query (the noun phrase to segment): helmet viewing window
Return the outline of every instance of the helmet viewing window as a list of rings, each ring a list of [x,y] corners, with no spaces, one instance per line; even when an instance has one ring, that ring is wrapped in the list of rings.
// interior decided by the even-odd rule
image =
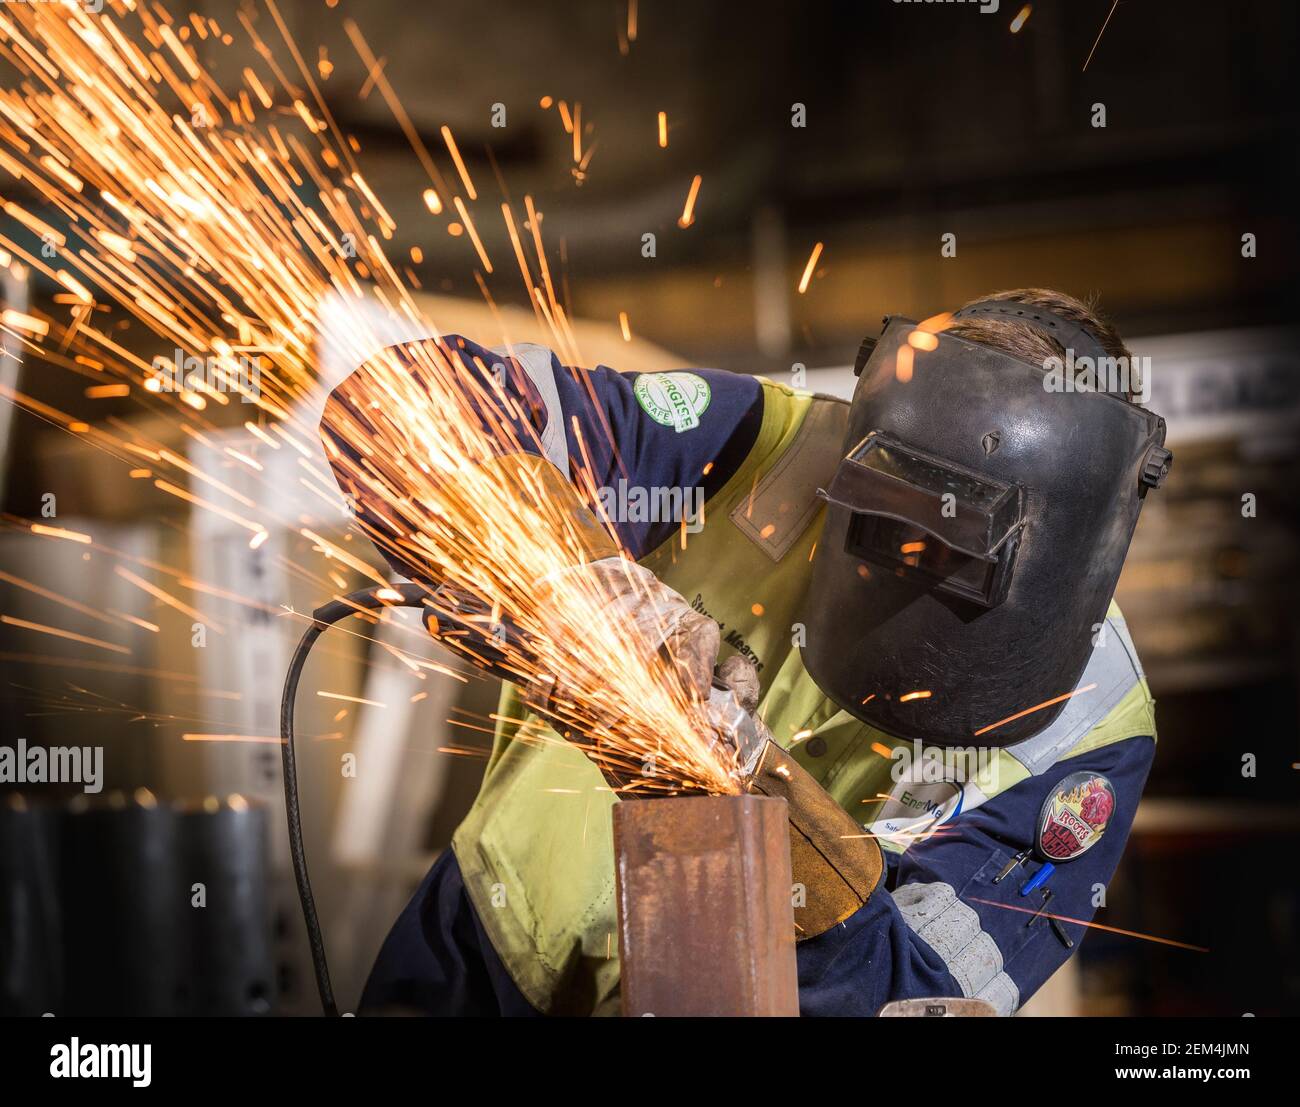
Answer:
[[[881,432],[872,432],[841,463],[825,498],[853,512],[846,539],[845,552],[908,576],[932,582],[934,588],[990,609],[1006,598],[1023,521],[1023,493],[1018,485],[992,480],[945,459],[913,449]]]

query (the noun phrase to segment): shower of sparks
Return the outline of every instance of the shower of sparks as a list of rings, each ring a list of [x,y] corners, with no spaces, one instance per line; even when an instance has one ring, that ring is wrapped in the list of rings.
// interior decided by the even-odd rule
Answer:
[[[822,253],[824,244],[819,241],[814,246],[798,285],[798,294],[805,294],[816,269],[817,263]]]
[[[1118,5],[1119,0],[1114,0],[1095,41],[1085,61],[1082,71],[1086,72],[1099,43]]]
[[[416,564],[470,602],[457,615],[487,636],[506,617],[519,633],[498,665],[521,684],[554,681],[550,715],[567,735],[638,790],[735,792],[734,761],[715,740],[705,706],[683,686],[674,666],[610,619],[604,593],[590,574],[572,569],[584,559],[586,533],[512,450],[542,452],[537,436],[492,374],[468,374],[421,309],[384,250],[397,226],[355,161],[356,142],[343,134],[317,84],[323,75],[294,44],[274,0],[264,0],[269,26],[250,5],[237,16],[258,60],[241,70],[242,88],[224,88],[213,71],[233,36],[205,41],[203,59],[162,5],[106,0],[101,13],[62,3],[0,6],[0,56],[19,76],[0,91],[0,170],[21,183],[22,192],[0,198],[0,207],[28,232],[58,245],[53,258],[0,231],[0,248],[10,261],[63,286],[68,319],[4,312],[4,331],[30,359],[80,375],[94,385],[127,384],[135,398],[202,445],[233,420],[213,417],[232,403],[256,405],[256,417],[238,421],[269,449],[297,453],[303,488],[334,501],[332,474],[311,459],[316,429],[299,413],[321,409],[315,347],[327,312],[348,322],[338,337],[372,401],[363,416],[342,410],[328,430],[358,453],[329,459],[385,518],[358,524],[386,553]],[[151,482],[153,489],[249,531],[255,549],[271,530],[300,534],[325,561],[330,584],[344,590],[341,568],[382,587],[384,574],[293,518],[279,518],[267,476],[255,462],[244,466],[266,494],[251,499],[115,419],[93,426],[7,387],[3,397]],[[413,132],[378,64],[353,25],[348,34],[431,180],[423,201],[434,216],[452,205],[482,269],[474,275],[490,307],[493,265],[476,225],[496,208],[470,209],[479,196],[449,127],[440,129],[455,175],[443,175]],[[533,307],[566,364],[581,364],[567,309],[557,297],[532,197],[525,197],[527,235],[520,235],[508,203],[500,206]],[[212,365],[220,385],[169,394],[150,365],[118,341],[115,312],[131,316],[160,342]],[[376,304],[405,330],[432,336],[385,352],[367,309]],[[164,605],[196,618],[199,613],[171,591],[118,563],[116,574]],[[580,107],[559,103],[580,169],[586,168]],[[261,608],[162,565],[148,565],[184,587]],[[100,548],[91,536],[31,523],[31,533]],[[586,464],[575,465],[576,485],[596,511],[595,482]],[[464,634],[449,634],[443,644],[473,662],[482,660]],[[186,734],[189,741],[279,741],[254,735]],[[259,388],[242,383],[240,357],[260,360]],[[291,572],[328,592],[324,576],[280,558]],[[72,633],[4,616],[10,625],[67,637]],[[398,650],[407,667],[456,673]],[[689,227],[700,184],[695,177],[680,224]],[[118,653],[128,648],[75,636]]]

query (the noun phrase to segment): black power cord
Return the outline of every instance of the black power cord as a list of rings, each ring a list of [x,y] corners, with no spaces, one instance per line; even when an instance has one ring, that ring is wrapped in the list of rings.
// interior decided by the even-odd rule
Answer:
[[[280,726],[285,801],[291,859],[309,940],[315,976],[324,1014],[331,1017],[339,1014],[332,990],[325,948],[309,879],[303,841],[294,744],[294,716],[297,687],[308,656],[317,639],[333,624],[352,614],[389,607],[407,607],[424,608],[429,591],[424,585],[404,583],[392,586],[364,589],[327,603],[314,611],[311,624],[300,639],[289,664],[281,703]]]
[[[508,655],[502,644],[465,619],[474,609],[442,589],[433,590],[422,584],[405,582],[359,590],[326,603],[312,612],[312,624],[306,629],[290,660],[281,702],[280,727],[285,801],[291,860],[308,936],[318,990],[324,1014],[331,1017],[339,1014],[332,990],[325,948],[309,879],[303,841],[294,744],[294,716],[297,687],[310,650],[326,629],[350,615],[393,607],[422,608],[425,625],[435,637],[491,675],[507,680],[517,679],[505,662]],[[516,652],[520,647],[518,633],[506,627],[507,640]],[[460,613],[454,614],[439,602],[446,601]]]

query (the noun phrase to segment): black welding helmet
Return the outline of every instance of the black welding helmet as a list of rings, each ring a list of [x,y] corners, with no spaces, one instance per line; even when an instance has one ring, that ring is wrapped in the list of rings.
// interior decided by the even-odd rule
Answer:
[[[852,715],[894,736],[942,746],[1007,745],[1043,730],[1066,702],[1011,717],[1073,691],[1083,672],[1113,593],[1147,490],[1160,485],[1170,466],[1164,420],[1113,392],[1088,388],[1091,382],[951,334],[922,332],[914,321],[888,316],[880,340],[862,344],[841,463],[823,494],[828,503],[803,620],[806,626],[804,666],[823,692]],[[1036,327],[1060,340],[1075,359],[1106,357],[1096,337],[1074,324],[1033,306],[1008,301],[974,305],[956,315],[1003,315]]]

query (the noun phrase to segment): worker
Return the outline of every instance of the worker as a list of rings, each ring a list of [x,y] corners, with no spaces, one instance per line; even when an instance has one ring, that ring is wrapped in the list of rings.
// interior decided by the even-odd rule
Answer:
[[[758,791],[771,781],[812,780],[791,803],[791,825],[807,814],[793,867],[800,1011],[807,1015],[875,1015],[889,1001],[939,995],[983,1000],[1011,1015],[1066,961],[1108,893],[1152,762],[1156,735],[1152,698],[1113,591],[1146,493],[1170,470],[1163,423],[1099,369],[1134,364],[1118,333],[1083,302],[1053,290],[1023,289],[983,296],[937,324],[889,318],[879,339],[863,342],[851,404],[723,370],[631,374],[573,367],[538,345],[492,351],[459,336],[438,340],[468,374],[499,365],[537,457],[578,512],[596,512],[574,486],[581,467],[594,488],[702,489],[703,518],[651,518],[654,512],[613,512],[620,549],[594,549],[588,568],[639,627],[659,627],[688,684],[703,698],[727,687],[767,744],[737,752]],[[537,726],[517,688],[505,687],[491,756],[476,802],[390,932],[365,988],[361,1010],[458,1015],[608,1014],[620,1012],[613,860],[607,810],[620,799],[576,745],[515,739],[524,725]],[[364,367],[333,392],[322,423],[332,454],[365,465],[363,444],[349,442],[368,405]],[[370,511],[353,467],[336,465],[336,477],[366,530],[401,574],[421,574],[383,542],[384,511]],[[800,873],[809,856],[835,871]]]

